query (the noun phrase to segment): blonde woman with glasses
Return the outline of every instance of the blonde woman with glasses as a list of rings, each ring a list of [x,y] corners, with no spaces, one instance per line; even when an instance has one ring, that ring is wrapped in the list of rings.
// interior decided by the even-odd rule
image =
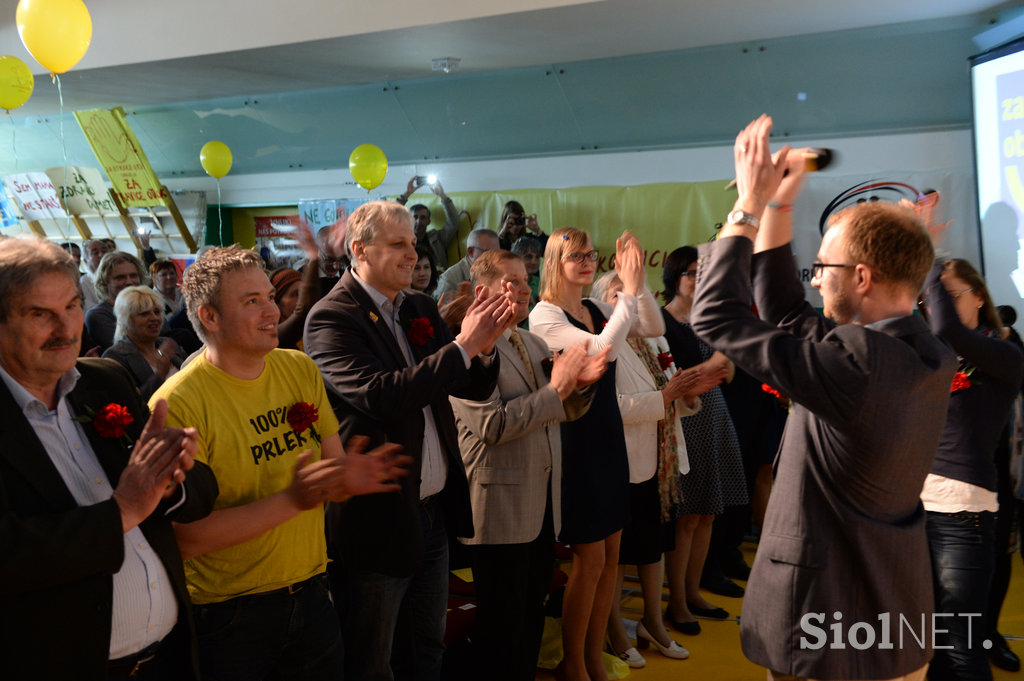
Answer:
[[[615,382],[615,359],[629,337],[661,337],[665,327],[655,298],[645,284],[643,250],[635,237],[626,231],[616,243],[616,268],[623,285],[614,305],[583,297],[583,291],[593,283],[599,257],[588,234],[574,227],[556,230],[548,239],[540,288],[540,301],[530,315],[530,329],[556,351],[583,343],[591,356],[608,348],[608,370],[598,382],[589,412],[574,422],[561,425],[563,474],[561,479],[562,517],[560,540],[571,546],[575,558],[563,602],[563,644],[565,655],[559,675],[567,679],[605,681],[607,677],[601,657],[605,630],[614,599],[621,530],[630,522],[629,465]]]

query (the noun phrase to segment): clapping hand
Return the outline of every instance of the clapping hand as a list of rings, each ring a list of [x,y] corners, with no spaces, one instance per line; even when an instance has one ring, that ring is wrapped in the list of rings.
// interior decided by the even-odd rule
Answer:
[[[723,383],[727,374],[727,368],[720,365],[710,369],[699,366],[690,368],[676,373],[694,373],[697,377],[697,381],[691,389],[686,393],[686,397],[694,397],[704,394]]]
[[[923,223],[932,238],[933,246],[938,247],[944,239],[948,227],[952,224],[952,220],[943,223],[935,224],[934,218],[940,197],[939,192],[935,191],[920,197],[916,202],[912,202],[907,199],[902,199],[898,204],[913,211],[914,215]]]
[[[357,436],[350,439],[347,444],[345,457],[341,460],[345,462],[344,476],[347,495],[363,495],[398,491],[400,487],[397,480],[409,474],[408,466],[414,462],[412,457],[400,454],[402,446],[392,443],[386,443],[375,448],[369,452],[365,451],[370,441],[368,437]]]
[[[175,485],[185,480],[185,473],[193,467],[196,450],[196,434],[194,429],[166,428],[167,402],[161,399],[155,404],[152,414],[132,452],[112,494],[121,511],[123,531],[127,532],[140,524],[154,511],[162,499],[173,493]]]
[[[458,331],[469,308],[473,301],[472,284],[468,281],[460,283],[456,292],[446,291],[442,294],[438,302],[439,312],[442,318],[454,332]]]
[[[594,355],[585,358],[578,377],[576,387],[582,388],[597,382],[606,373],[608,362],[608,357],[612,347],[607,347]]]
[[[493,350],[494,341],[505,329],[516,312],[516,303],[506,284],[498,293],[490,293],[489,287],[482,287],[480,294],[471,304],[463,321],[460,332],[456,340],[471,358],[481,354],[490,354]]]
[[[697,384],[700,378],[699,374],[691,371],[677,371],[669,380],[668,384],[661,391],[666,405],[688,394]]]
[[[616,240],[615,270],[623,284],[623,292],[629,295],[638,296],[645,283],[644,260],[644,254],[636,237],[630,231],[625,231],[621,237]]]

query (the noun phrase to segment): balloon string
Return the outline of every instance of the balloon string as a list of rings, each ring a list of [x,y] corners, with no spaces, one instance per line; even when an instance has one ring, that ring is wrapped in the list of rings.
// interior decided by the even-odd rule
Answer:
[[[18,157],[16,149],[16,132],[17,128],[14,122],[9,110],[7,110],[7,114],[12,126],[12,151],[14,155],[15,164],[14,165],[15,174],[17,174],[18,168]]]
[[[219,180],[221,178],[217,178],[218,206],[218,240],[223,246],[223,233],[221,199],[221,190]]]
[[[64,130],[63,105],[63,100],[60,80],[59,75],[53,74],[53,77],[56,82],[58,90],[60,105],[60,131],[62,144],[63,158],[64,181],[62,189],[62,193],[64,200],[64,207],[66,214],[66,230],[69,235],[71,232],[71,215],[67,203],[67,157],[66,144]]]

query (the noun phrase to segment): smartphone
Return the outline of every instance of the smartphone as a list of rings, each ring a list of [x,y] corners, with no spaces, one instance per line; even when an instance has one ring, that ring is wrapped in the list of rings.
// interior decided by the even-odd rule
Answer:
[[[526,224],[526,216],[513,216],[513,224],[522,226]]]
[[[418,187],[424,186],[428,184],[428,176],[415,176],[415,185]]]

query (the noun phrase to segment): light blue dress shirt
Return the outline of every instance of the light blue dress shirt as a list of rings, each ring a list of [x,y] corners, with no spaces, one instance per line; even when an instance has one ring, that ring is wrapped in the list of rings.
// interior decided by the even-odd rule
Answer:
[[[168,635],[177,622],[178,606],[169,577],[159,557],[150,546],[141,529],[136,527],[124,534],[124,559],[120,569],[113,577],[112,627],[109,654],[110,660],[125,657],[138,652]],[[61,377],[57,388],[58,406],[53,412],[0,367],[0,375],[79,506],[89,506],[109,500],[112,496],[113,488],[91,447],[83,428],[88,426],[74,421],[75,416],[65,398],[74,388],[81,374],[74,367]]]

